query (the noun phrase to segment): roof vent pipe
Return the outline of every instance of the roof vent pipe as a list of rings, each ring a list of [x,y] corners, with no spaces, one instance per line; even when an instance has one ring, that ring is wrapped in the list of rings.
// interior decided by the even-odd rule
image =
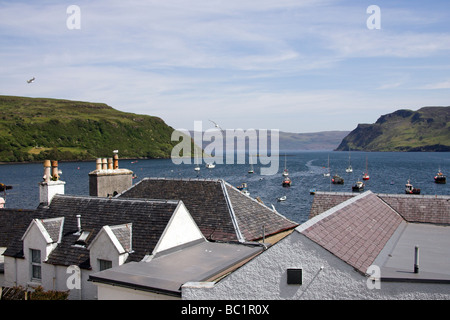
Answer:
[[[77,225],[78,233],[81,233],[81,215],[77,214],[79,215],[76,215],[77,221]]]
[[[419,273],[419,247],[417,246],[415,246],[414,263],[414,273]]]

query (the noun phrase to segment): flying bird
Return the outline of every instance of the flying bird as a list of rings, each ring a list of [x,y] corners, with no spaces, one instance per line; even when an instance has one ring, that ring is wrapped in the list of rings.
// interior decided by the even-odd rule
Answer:
[[[31,83],[35,81],[35,77],[32,78],[28,80],[27,79],[27,83]]]
[[[211,120],[208,121],[212,122],[215,126],[215,127],[221,129],[219,130],[223,130],[217,123]]]

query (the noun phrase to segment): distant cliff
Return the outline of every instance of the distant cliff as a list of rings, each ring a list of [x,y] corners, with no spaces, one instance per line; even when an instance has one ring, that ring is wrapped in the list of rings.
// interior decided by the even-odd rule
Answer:
[[[344,138],[336,150],[341,151],[351,150],[362,151],[450,151],[450,107],[424,107],[416,111],[408,110],[399,110],[392,113],[381,116],[374,124],[360,124]]]
[[[122,112],[102,103],[96,103],[44,98],[33,98],[9,96],[0,96],[0,162],[40,161],[44,159],[63,160],[81,160],[112,156],[112,151],[118,149],[120,157],[168,158],[175,143],[171,141],[171,135],[174,129],[169,126],[160,118],[151,116]]]

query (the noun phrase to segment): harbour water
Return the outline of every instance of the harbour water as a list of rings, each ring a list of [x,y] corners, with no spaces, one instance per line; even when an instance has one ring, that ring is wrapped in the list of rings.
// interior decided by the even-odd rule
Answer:
[[[322,151],[320,152],[289,152],[280,154],[278,174],[272,175],[260,175],[260,161],[253,165],[255,173],[249,174],[248,158],[245,164],[218,164],[212,169],[207,169],[203,163],[198,174],[194,169],[195,164],[174,164],[171,159],[119,160],[120,167],[132,170],[136,174],[133,184],[146,177],[179,178],[222,179],[235,186],[247,183],[251,198],[259,197],[269,208],[273,204],[279,213],[296,222],[301,223],[307,220],[313,197],[309,192],[313,187],[318,191],[352,192],[351,186],[361,178],[367,167],[371,179],[365,182],[365,189],[377,193],[389,193],[404,194],[405,184],[409,179],[414,187],[421,188],[421,195],[450,195],[450,182],[443,184],[434,184],[434,177],[439,169],[448,176],[450,175],[450,153],[419,152],[415,153],[379,152],[344,152]],[[39,203],[39,194],[38,183],[42,181],[43,167],[42,163],[29,163],[25,164],[0,164],[0,182],[14,187],[1,195],[6,201],[6,208],[34,209]],[[95,170],[95,161],[88,162],[59,162],[59,168],[62,172],[61,179],[66,182],[65,193],[72,195],[89,195],[89,183],[88,172]],[[328,171],[328,156],[331,176],[337,174],[346,180],[343,185],[331,184],[331,177],[324,177],[323,173]],[[282,174],[285,164],[285,158],[292,184],[289,188],[282,187]],[[345,173],[350,161],[353,169],[353,173]],[[277,198],[286,195],[286,201],[278,202]]]

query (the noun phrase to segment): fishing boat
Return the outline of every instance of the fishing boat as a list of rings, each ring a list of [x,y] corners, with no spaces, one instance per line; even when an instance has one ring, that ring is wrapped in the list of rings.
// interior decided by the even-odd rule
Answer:
[[[344,179],[338,175],[334,175],[332,179],[332,183],[335,184],[344,184]]]
[[[289,177],[285,177],[283,180],[282,185],[284,187],[290,187],[291,185],[291,179]]]
[[[206,168],[210,169],[215,168],[215,164],[213,163],[207,163],[206,166]]]
[[[359,181],[357,181],[352,187],[352,191],[359,192],[364,190],[365,184],[363,182]]]
[[[366,170],[364,174],[363,175],[362,179],[365,180],[369,180],[370,178],[369,174],[368,173],[368,160],[366,156]]]
[[[279,202],[284,201],[288,198],[285,196],[284,196],[277,198],[278,203]]]
[[[446,176],[442,173],[440,169],[439,170],[435,177],[434,178],[435,183],[442,184],[446,184]]]
[[[414,188],[412,184],[411,185],[410,181],[409,179],[405,185],[405,193],[408,194],[420,194],[420,189],[418,188]]]

